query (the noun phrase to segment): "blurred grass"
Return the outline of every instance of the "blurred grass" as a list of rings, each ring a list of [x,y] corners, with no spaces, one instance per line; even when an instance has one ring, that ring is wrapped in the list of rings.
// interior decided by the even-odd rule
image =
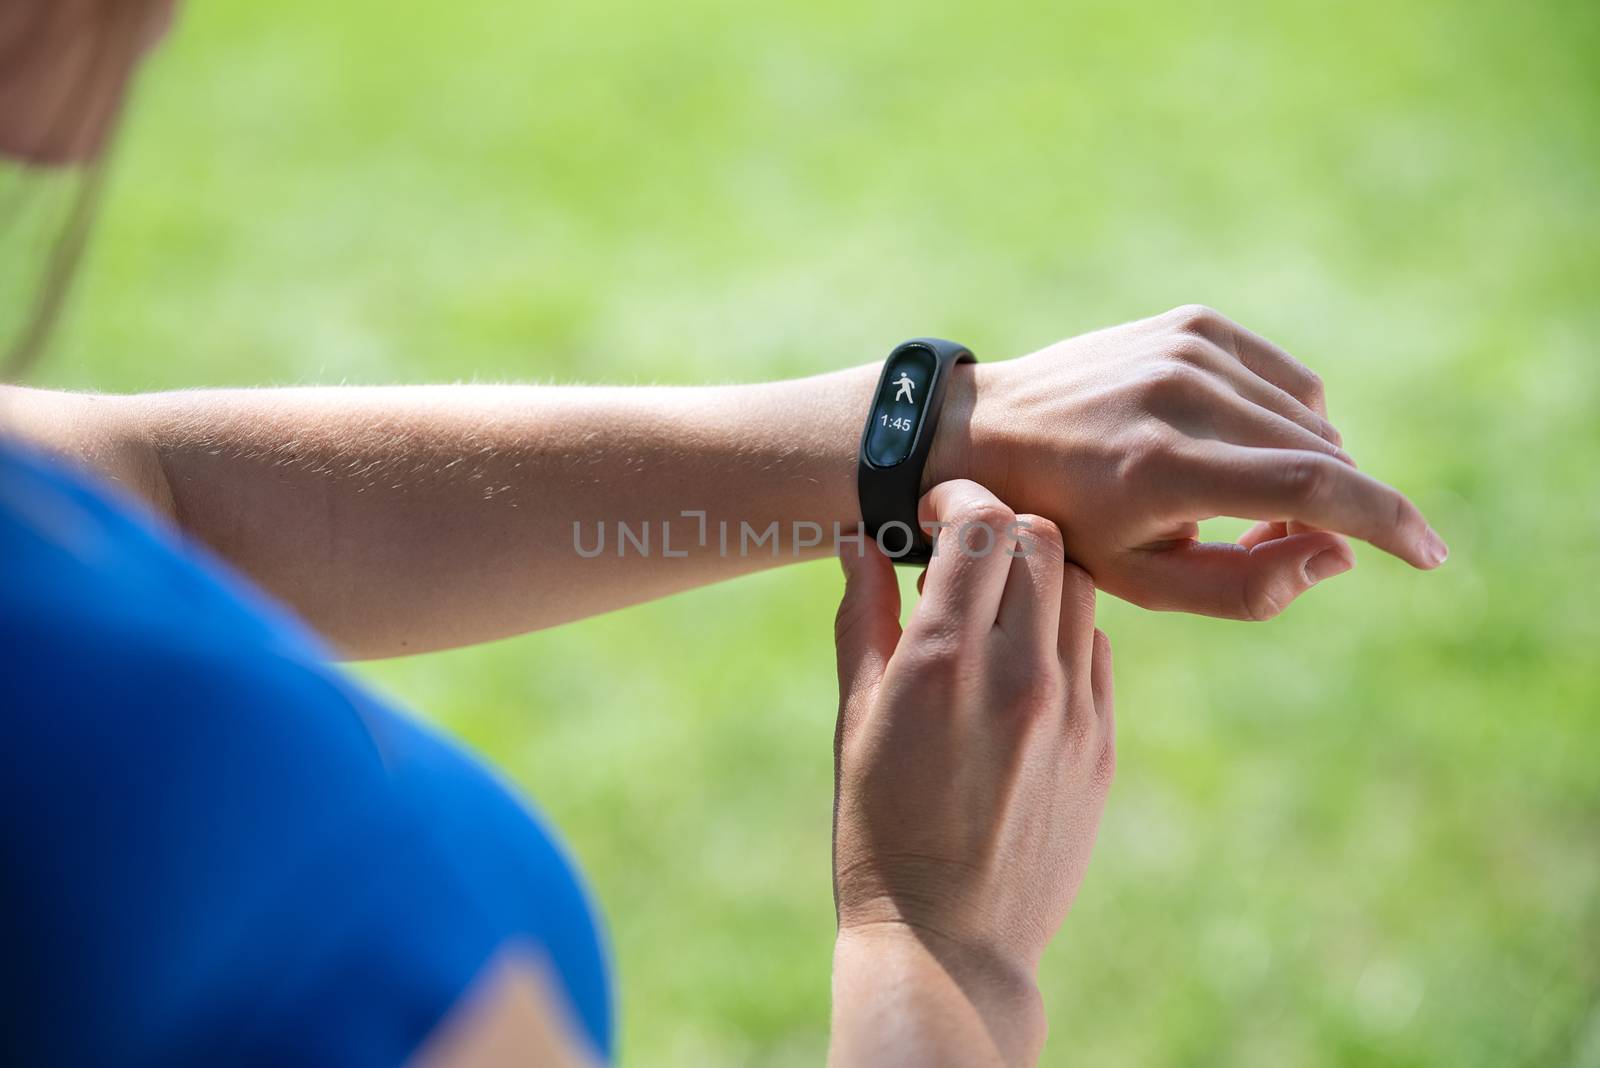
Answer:
[[[1359,567],[1266,627],[1145,614],[1105,601],[1104,624],[1117,646],[1121,768],[1089,882],[1043,973],[1053,1030],[1047,1064],[1600,1066],[1600,351],[1600,7],[1581,3],[982,5],[599,3],[568,5],[284,2],[192,5],[142,88],[70,324],[33,382],[104,390],[298,382],[483,380],[706,381],[786,376],[872,360],[914,332],[959,336],[990,360],[1185,301],[1205,301],[1277,339],[1323,373],[1348,445],[1365,467],[1413,493],[1453,545],[1448,566],[1424,577],[1362,548]],[[363,668],[363,674],[480,747],[550,812],[594,881],[616,944],[625,1058],[648,1065],[814,1064],[825,1046],[831,921],[828,870],[833,566],[789,569],[500,645]]]

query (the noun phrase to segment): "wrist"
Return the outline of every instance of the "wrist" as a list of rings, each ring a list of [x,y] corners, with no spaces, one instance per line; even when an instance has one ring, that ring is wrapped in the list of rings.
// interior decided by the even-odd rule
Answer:
[[[926,492],[937,484],[957,478],[971,479],[988,488],[1003,500],[1007,499],[1004,484],[1006,477],[1003,449],[999,447],[988,419],[989,407],[986,401],[997,364],[968,363],[954,366],[947,381],[943,412],[923,473],[922,491]]]
[[[991,947],[959,941],[928,927],[896,921],[873,921],[838,929],[834,958],[836,981],[858,971],[878,982],[916,983],[919,973],[937,977],[934,981],[953,982],[984,1026],[1006,1064],[1034,1064],[1049,1029],[1037,985],[1035,965],[1011,957]]]

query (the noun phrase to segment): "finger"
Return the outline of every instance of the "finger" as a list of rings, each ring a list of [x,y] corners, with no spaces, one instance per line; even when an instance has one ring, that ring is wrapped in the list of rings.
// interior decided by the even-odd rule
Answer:
[[[1238,543],[1246,548],[1253,548],[1262,542],[1280,539],[1288,535],[1287,524],[1280,521],[1263,521],[1255,524],[1238,538]]]
[[[1194,335],[1193,341],[1179,347],[1178,355],[1187,361],[1215,373],[1239,396],[1298,425],[1337,448],[1342,444],[1342,435],[1322,414],[1276,383],[1260,375],[1231,350],[1204,335]]]
[[[1247,548],[1252,548],[1264,542],[1302,533],[1313,532],[1317,529],[1304,523],[1266,522],[1258,522],[1238,538],[1238,543]],[[1348,544],[1340,537],[1341,543]]]
[[[1145,602],[1146,607],[1185,610],[1222,618],[1265,620],[1274,617],[1313,585],[1350,569],[1356,560],[1348,545],[1336,535],[1321,531],[1268,540],[1250,549],[1240,544],[1188,542],[1159,549],[1137,551],[1131,563],[1141,588],[1159,592]]]
[[[1210,313],[1195,315],[1191,328],[1197,333],[1210,339],[1236,358],[1253,373],[1292,396],[1325,420],[1328,415],[1323,381],[1317,374],[1278,345],[1218,313],[1203,309]]]
[[[1109,640],[1103,631],[1096,629],[1093,635],[1093,646],[1091,666],[1091,690],[1096,712],[1109,729],[1114,720],[1114,694],[1112,652]]]
[[[1318,530],[1333,531],[1360,538],[1422,569],[1434,569],[1448,557],[1448,548],[1411,501],[1397,490],[1329,456],[1308,451],[1252,448],[1216,441],[1190,441],[1185,448],[1179,497],[1185,510],[1245,518],[1299,522]]]
[[[1092,664],[1095,609],[1095,584],[1086,571],[1069,562],[1063,567],[1059,630],[1057,648],[1067,675],[1069,687],[1080,687],[1092,678]]]
[[[1219,385],[1215,390],[1210,403],[1205,405],[1199,416],[1212,436],[1236,444],[1264,448],[1298,449],[1322,453],[1355,467],[1355,461],[1329,438],[1271,408]],[[1311,414],[1296,402],[1290,402],[1305,415]]]
[[[1017,554],[1011,561],[996,621],[998,629],[1027,649],[1043,651],[1047,657],[1056,647],[1062,589],[1064,554],[1062,537],[1056,525],[1036,515],[1018,515],[1017,520]]]
[[[852,696],[871,692],[877,685],[899,641],[901,630],[899,623],[900,601],[899,588],[892,563],[870,538],[860,550],[841,545],[840,558],[845,576],[845,590],[836,616],[835,635],[842,708],[850,704]]]
[[[919,502],[919,522],[942,525],[928,566],[924,592],[909,624],[914,628],[942,628],[976,637],[993,628],[1009,571],[1014,513],[983,487],[972,481],[958,479],[936,485]]]

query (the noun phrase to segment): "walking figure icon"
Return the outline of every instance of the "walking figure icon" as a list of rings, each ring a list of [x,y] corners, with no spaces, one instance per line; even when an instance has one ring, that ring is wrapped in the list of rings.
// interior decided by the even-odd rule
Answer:
[[[912,392],[916,383],[902,370],[901,376],[892,383],[899,387],[895,399],[896,403],[903,399],[909,402],[913,400]]]

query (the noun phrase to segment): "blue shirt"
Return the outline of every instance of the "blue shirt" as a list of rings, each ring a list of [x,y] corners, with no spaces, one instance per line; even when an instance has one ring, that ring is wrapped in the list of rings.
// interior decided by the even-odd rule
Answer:
[[[0,1062],[33,1065],[394,1065],[406,1060],[498,949],[524,947],[549,966],[576,1032],[606,1059],[612,1052],[611,998],[603,940],[576,871],[547,830],[486,769],[426,727],[386,707],[336,670],[313,636],[224,566],[144,521],[137,512],[52,465],[0,442]]]

